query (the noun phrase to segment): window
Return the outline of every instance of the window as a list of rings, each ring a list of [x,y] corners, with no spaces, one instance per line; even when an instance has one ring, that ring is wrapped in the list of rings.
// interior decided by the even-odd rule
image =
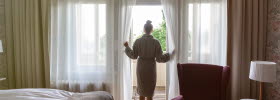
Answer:
[[[114,83],[112,73],[115,72],[114,68],[114,56],[112,53],[114,46],[113,41],[113,34],[114,28],[113,21],[114,8],[112,10],[113,0],[54,0],[52,8],[52,12],[51,16],[52,18],[51,29],[52,42],[50,54],[51,66],[51,78],[52,86],[62,89],[69,89],[70,91],[87,92],[85,91],[100,90],[111,89],[111,83]]]
[[[77,65],[82,66],[97,66],[104,65],[106,62],[106,5],[104,4],[82,4],[77,7],[76,22],[77,27],[76,34],[76,44],[77,48],[76,52],[77,58]]]
[[[226,34],[225,13],[222,4],[217,2],[217,3],[210,1],[209,2],[203,1],[205,2],[195,3],[190,2],[192,3],[187,2],[185,8],[183,9],[184,13],[183,16],[186,16],[183,18],[187,18],[184,24],[187,28],[183,31],[188,35],[188,55],[189,53],[188,61],[191,62],[209,63],[214,64],[218,64],[222,61],[216,58],[224,58],[226,46]]]

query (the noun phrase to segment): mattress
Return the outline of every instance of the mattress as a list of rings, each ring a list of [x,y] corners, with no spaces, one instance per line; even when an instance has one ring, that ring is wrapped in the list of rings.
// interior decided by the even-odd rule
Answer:
[[[11,89],[9,90],[0,90],[0,100],[113,100],[113,96],[110,94],[106,92],[102,91],[89,92],[81,93],[77,93],[60,90],[54,89]]]

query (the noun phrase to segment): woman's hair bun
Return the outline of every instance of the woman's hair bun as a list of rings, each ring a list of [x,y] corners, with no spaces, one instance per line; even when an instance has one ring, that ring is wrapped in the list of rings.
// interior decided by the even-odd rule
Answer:
[[[151,33],[153,29],[153,25],[151,23],[153,22],[149,20],[147,20],[145,25],[144,26],[145,32],[149,34]]]
[[[148,21],[147,19],[146,24],[151,24],[153,22],[149,20]]]

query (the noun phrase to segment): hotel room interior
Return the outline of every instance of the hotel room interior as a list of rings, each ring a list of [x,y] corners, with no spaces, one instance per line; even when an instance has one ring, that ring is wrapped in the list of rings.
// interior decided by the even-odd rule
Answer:
[[[156,72],[157,77],[153,100],[280,100],[280,76],[279,72],[280,54],[280,0],[0,0],[0,100],[139,100],[139,94],[137,90],[137,76],[136,72],[138,60],[129,59],[125,53],[124,42],[128,41],[130,48],[134,42],[144,34],[144,25],[148,19],[155,26],[151,35],[160,42],[163,52],[168,53],[173,52],[169,61],[165,63],[156,63]]]

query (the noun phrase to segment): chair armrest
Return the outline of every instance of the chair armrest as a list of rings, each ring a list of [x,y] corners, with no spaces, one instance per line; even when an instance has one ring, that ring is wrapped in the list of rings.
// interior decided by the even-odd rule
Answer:
[[[174,100],[184,100],[183,96],[181,94],[180,96],[176,96],[178,97],[171,99]]]

